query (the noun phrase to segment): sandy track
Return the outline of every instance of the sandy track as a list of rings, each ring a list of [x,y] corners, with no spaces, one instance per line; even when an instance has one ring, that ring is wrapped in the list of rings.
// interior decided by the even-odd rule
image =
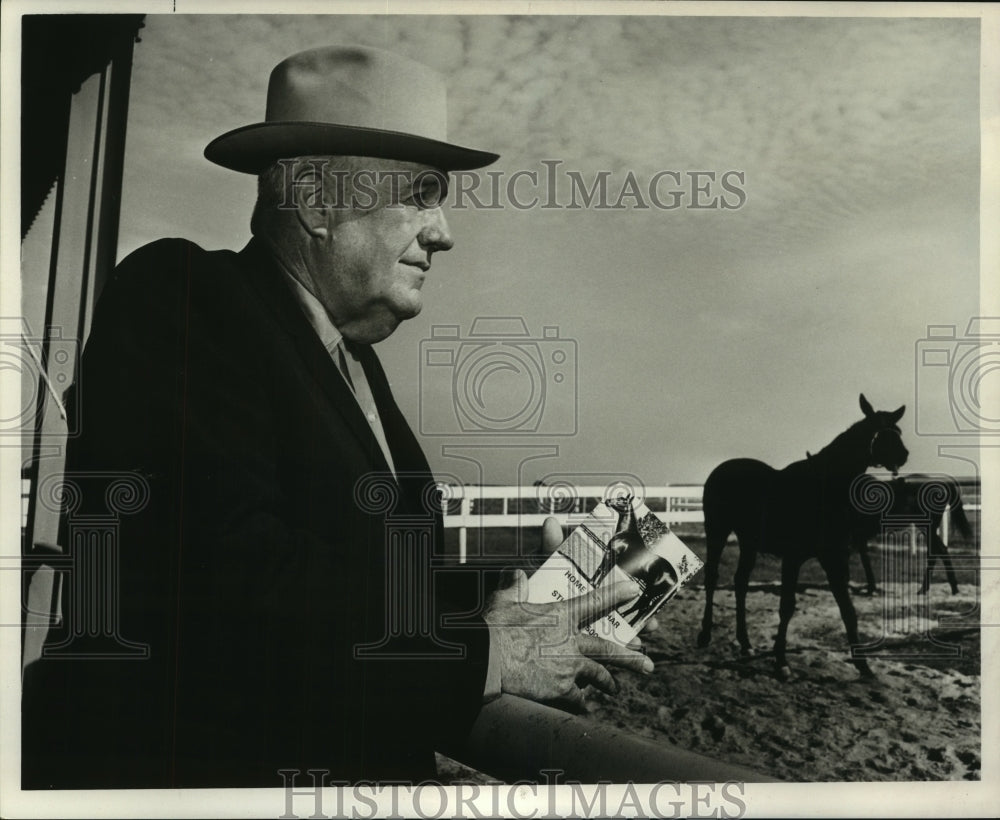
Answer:
[[[975,587],[967,586],[953,597],[944,583],[932,586],[929,600],[915,597],[915,585],[888,585],[880,596],[854,596],[863,638],[870,641],[881,638],[880,657],[870,661],[878,680],[863,682],[849,660],[846,638],[836,605],[827,588],[804,588],[789,630],[789,658],[794,678],[784,683],[775,678],[769,652],[777,625],[777,583],[756,583],[748,595],[749,635],[760,655],[742,661],[735,645],[735,607],[732,589],[717,590],[713,643],[703,650],[694,647],[705,597],[699,588],[686,589],[663,610],[660,629],[645,640],[647,653],[657,662],[651,677],[619,673],[620,693],[614,698],[598,693],[593,697],[595,719],[726,761],[744,764],[789,781],[868,781],[978,779],[980,766],[980,664],[978,631],[974,627]],[[934,640],[952,642],[938,647]]]
[[[741,764],[786,781],[890,781],[979,779],[981,762],[980,665],[979,632],[975,627],[976,587],[963,585],[960,595],[952,596],[946,584],[933,584],[929,599],[915,597],[916,584],[887,584],[877,596],[854,595],[862,636],[867,642],[881,639],[880,656],[870,661],[878,679],[863,682],[851,662],[840,616],[831,593],[820,585],[800,588],[797,612],[790,625],[788,658],[794,675],[787,683],[775,678],[770,650],[778,620],[777,581],[752,583],[748,597],[748,629],[758,655],[741,660],[735,640],[735,604],[731,587],[717,589],[713,643],[703,650],[695,647],[705,596],[699,586],[684,589],[661,612],[659,631],[645,637],[645,649],[657,664],[650,677],[624,672],[615,673],[621,690],[614,698],[595,691],[590,700],[591,718],[653,740],[661,740],[714,758]],[[439,757],[441,780],[490,782],[490,778]]]

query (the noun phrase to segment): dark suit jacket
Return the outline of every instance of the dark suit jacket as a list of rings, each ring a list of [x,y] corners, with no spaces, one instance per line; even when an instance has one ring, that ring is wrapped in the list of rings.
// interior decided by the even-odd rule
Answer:
[[[70,443],[66,477],[80,485],[80,505],[67,517],[66,546],[73,550],[73,523],[108,510],[107,473],[134,471],[150,488],[140,510],[117,515],[118,630],[123,641],[150,646],[149,659],[47,657],[30,667],[24,686],[24,783],[28,787],[282,786],[281,769],[318,769],[330,770],[330,779],[420,779],[433,773],[433,750],[463,738],[479,710],[486,672],[489,633],[480,618],[444,625],[442,615],[476,609],[478,595],[465,596],[449,573],[430,573],[429,558],[440,559],[442,531],[426,460],[391,395],[385,374],[370,347],[360,354],[381,413],[400,481],[386,477],[387,463],[356,402],[273,264],[254,241],[243,252],[207,252],[184,240],[160,240],[133,253],[119,267],[100,300],[70,408],[79,415],[80,437]],[[416,591],[417,620],[397,620],[400,585]],[[47,641],[55,646],[73,630],[74,601],[63,601],[66,626]],[[87,636],[76,635],[75,646],[87,650]]]

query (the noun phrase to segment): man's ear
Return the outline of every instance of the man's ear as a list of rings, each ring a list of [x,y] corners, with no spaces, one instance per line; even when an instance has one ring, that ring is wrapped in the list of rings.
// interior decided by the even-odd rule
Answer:
[[[292,201],[300,224],[309,235],[315,237],[326,237],[328,233],[329,210],[325,207],[323,194],[324,178],[322,168],[306,162],[295,173],[292,186]]]

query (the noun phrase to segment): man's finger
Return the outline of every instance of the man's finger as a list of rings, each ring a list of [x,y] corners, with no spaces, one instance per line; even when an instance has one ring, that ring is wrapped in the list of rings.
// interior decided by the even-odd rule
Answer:
[[[618,685],[608,670],[598,662],[583,657],[581,668],[577,675],[577,684],[582,685],[591,684],[609,694],[615,694],[618,690]]]
[[[641,588],[634,580],[624,580],[609,584],[605,584],[584,595],[570,599],[566,602],[580,627],[591,623],[614,609],[619,605],[635,598],[640,594]]]
[[[567,706],[575,712],[582,713],[587,711],[586,704],[586,698],[581,688],[574,686],[571,690],[559,698],[556,705]]]
[[[647,674],[653,671],[654,666],[653,662],[648,656],[619,645],[613,642],[589,635],[584,634],[577,636],[577,646],[580,653],[593,660]]]
[[[659,628],[658,620],[654,617],[652,617],[644,624],[641,630],[641,633],[649,633],[655,631]]]
[[[547,556],[554,552],[564,540],[564,534],[562,526],[556,518],[550,516],[543,521],[542,530],[542,553]]]

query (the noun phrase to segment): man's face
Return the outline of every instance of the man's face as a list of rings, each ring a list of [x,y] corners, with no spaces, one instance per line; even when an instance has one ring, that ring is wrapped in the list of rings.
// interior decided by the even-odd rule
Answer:
[[[356,162],[355,169],[347,172],[347,184],[335,179],[336,190],[325,195],[328,206],[328,232],[313,255],[310,273],[316,293],[345,337],[361,343],[374,343],[389,336],[403,320],[416,316],[422,308],[421,290],[435,251],[451,249],[453,243],[440,204],[444,175],[426,165],[365,158]]]

